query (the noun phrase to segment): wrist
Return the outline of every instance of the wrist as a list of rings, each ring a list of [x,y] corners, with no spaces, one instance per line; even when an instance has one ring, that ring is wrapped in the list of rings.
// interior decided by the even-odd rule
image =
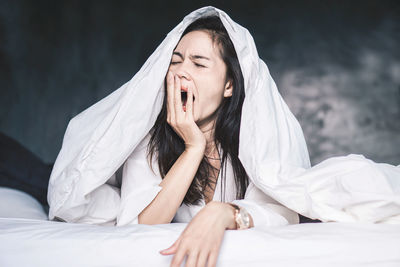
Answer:
[[[224,204],[226,213],[225,218],[225,223],[226,229],[233,230],[239,229],[238,228],[238,226],[236,222],[235,217],[236,211],[234,207],[227,203],[222,203]]]
[[[237,225],[235,219],[235,208],[228,204],[229,203],[218,202],[220,209],[221,218],[225,228],[230,230],[234,230],[237,229]]]
[[[201,154],[203,157],[205,150],[205,144],[204,146],[202,145],[186,145],[185,147],[185,151],[187,151],[189,153]]]
[[[232,229],[232,230],[236,229],[235,213],[235,209],[233,207],[226,203],[217,201],[210,201],[206,206],[207,209],[211,211],[211,213],[217,214],[217,218],[218,222],[222,224],[225,229]]]

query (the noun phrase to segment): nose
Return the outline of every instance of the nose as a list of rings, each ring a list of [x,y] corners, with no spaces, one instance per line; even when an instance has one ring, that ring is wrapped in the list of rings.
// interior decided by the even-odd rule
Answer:
[[[178,66],[175,66],[174,71],[176,75],[178,75],[179,78],[182,79],[190,80],[190,75],[188,71],[188,67],[185,62],[181,62],[183,63],[178,64]]]
[[[184,79],[189,80],[189,78],[187,77],[189,77],[187,73],[183,71],[179,71],[176,73],[180,79],[186,78]]]

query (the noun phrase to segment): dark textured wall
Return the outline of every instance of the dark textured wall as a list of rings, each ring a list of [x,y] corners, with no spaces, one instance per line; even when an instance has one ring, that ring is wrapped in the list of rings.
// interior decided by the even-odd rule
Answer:
[[[234,20],[248,29],[255,39],[260,57],[266,62],[285,100],[302,125],[313,164],[332,156],[358,153],[376,161],[400,164],[400,14],[398,1],[294,1],[285,3],[281,1],[246,1],[246,7],[239,3],[207,2],[197,3],[166,1],[148,1],[139,5],[129,1],[9,1],[2,0],[0,7],[0,131],[16,139],[46,162],[54,162],[61,147],[62,140],[68,121],[74,116],[116,89],[132,77],[169,32],[190,12],[205,5],[213,5],[225,11]]]

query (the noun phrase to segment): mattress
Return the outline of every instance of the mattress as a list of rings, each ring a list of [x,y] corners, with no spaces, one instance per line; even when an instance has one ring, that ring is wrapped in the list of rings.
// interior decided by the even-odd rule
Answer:
[[[13,218],[0,218],[0,265],[9,267],[16,266],[59,266],[169,266],[172,256],[162,256],[159,251],[168,247],[176,240],[185,227],[185,223],[178,223],[155,225],[134,225],[118,227],[67,223],[35,219]],[[217,266],[305,266],[309,267],[316,266],[400,266],[400,225],[363,223],[311,223],[274,227],[257,227],[246,230],[227,230],[225,234],[218,259]]]

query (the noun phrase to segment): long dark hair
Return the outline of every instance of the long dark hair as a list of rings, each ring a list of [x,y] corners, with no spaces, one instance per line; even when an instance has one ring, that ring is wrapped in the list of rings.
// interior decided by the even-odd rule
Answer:
[[[193,31],[204,31],[209,34],[213,42],[217,41],[220,54],[227,67],[226,82],[230,80],[233,86],[232,96],[223,98],[222,102],[217,110],[217,116],[215,127],[214,141],[217,146],[220,145],[223,150],[220,167],[222,180],[221,183],[221,194],[223,197],[222,190],[225,186],[226,175],[225,171],[228,155],[232,164],[237,192],[236,199],[243,199],[249,182],[248,176],[238,157],[239,145],[239,136],[242,105],[245,97],[244,88],[244,81],[237,55],[232,42],[222,22],[218,16],[206,16],[198,19],[189,25],[182,34],[181,38],[186,34]],[[185,148],[184,142],[175,132],[167,122],[167,92],[165,91],[163,106],[154,125],[150,131],[151,137],[148,147],[148,154],[151,166],[153,156],[157,155],[160,174],[164,178],[177,159],[183,152]],[[197,205],[204,196],[204,192],[206,188],[211,186],[211,182],[209,178],[210,170],[215,169],[210,163],[205,155],[200,164],[193,180],[184,198],[183,203]],[[164,89],[168,88],[164,79]]]

